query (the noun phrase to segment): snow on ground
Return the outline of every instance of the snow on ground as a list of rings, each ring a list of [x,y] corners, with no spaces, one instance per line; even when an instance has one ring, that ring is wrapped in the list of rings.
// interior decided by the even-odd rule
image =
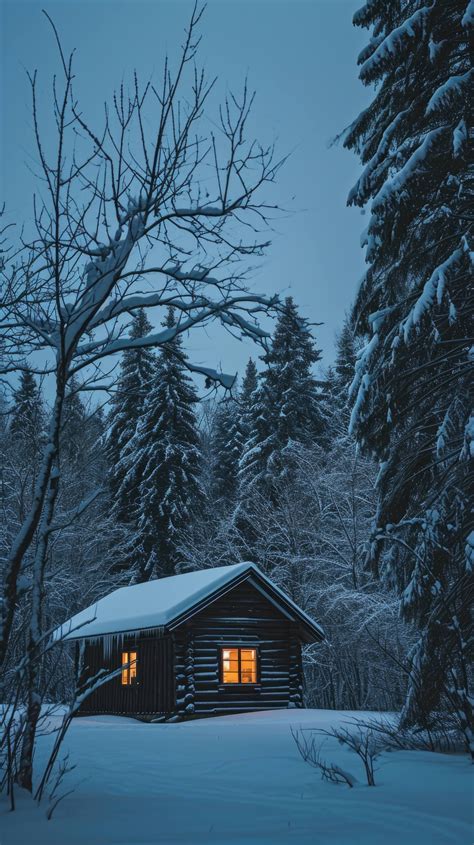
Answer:
[[[47,802],[39,807],[20,795],[18,812],[12,813],[0,805],[0,845],[205,845],[396,845],[468,845],[472,842],[471,811],[472,768],[466,757],[417,751],[395,752],[382,756],[374,788],[366,787],[359,758],[332,739],[325,740],[324,756],[357,776],[359,783],[354,789],[321,781],[320,775],[301,759],[290,732],[292,728],[326,728],[365,714],[314,710],[283,710],[207,719],[179,724],[155,725],[117,717],[85,717],[74,720],[64,744],[62,756],[68,751],[77,768],[69,774],[60,791],[76,790],[59,804],[50,822],[46,820]],[[41,765],[49,739],[42,739],[37,761]]]

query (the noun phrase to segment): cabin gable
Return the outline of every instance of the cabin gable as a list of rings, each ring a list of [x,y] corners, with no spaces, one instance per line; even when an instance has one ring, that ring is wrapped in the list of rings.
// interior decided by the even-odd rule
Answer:
[[[301,647],[295,622],[254,584],[248,579],[236,586],[174,631],[177,689],[177,709],[182,717],[193,715],[215,715],[229,712],[265,709],[275,707],[302,706]],[[222,676],[223,649],[256,651],[256,682],[227,684]]]

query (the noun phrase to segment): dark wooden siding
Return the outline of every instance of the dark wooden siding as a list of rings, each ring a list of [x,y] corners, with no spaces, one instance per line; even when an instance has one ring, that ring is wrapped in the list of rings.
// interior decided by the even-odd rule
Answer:
[[[175,708],[175,690],[173,672],[173,645],[171,637],[159,638],[152,636],[139,636],[135,639],[127,638],[121,645],[113,644],[109,655],[105,657],[103,643],[85,643],[84,668],[89,677],[94,675],[102,668],[111,671],[120,667],[122,651],[137,650],[137,685],[122,686],[120,674],[105,683],[85,700],[81,708],[81,713],[148,714],[170,714]]]
[[[175,643],[178,710],[183,717],[250,711],[301,705],[300,644],[294,633],[294,625],[267,599],[252,585],[245,581],[175,632]],[[255,646],[259,656],[259,683],[231,686],[222,684],[220,676],[220,648],[227,646]]]
[[[89,696],[80,709],[82,714],[101,713],[140,715],[153,714],[179,719],[238,712],[302,706],[302,682],[301,649],[297,623],[290,620],[250,583],[245,581],[214,602],[209,607],[175,629],[170,636],[158,637],[155,632],[143,633],[113,645],[109,655],[105,656],[103,643],[86,643],[84,659],[87,674],[90,678],[103,668],[109,671],[120,668],[122,651],[137,650],[138,684],[122,687],[120,673]],[[258,650],[258,680],[257,684],[224,685],[220,676],[220,655],[223,646],[254,647]]]

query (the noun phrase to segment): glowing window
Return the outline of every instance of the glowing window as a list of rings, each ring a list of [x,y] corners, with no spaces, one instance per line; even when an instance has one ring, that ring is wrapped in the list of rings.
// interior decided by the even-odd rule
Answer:
[[[121,681],[122,685],[134,685],[137,681],[137,654],[134,650],[129,652],[122,652],[122,666]]]
[[[257,650],[254,648],[223,648],[221,651],[222,675],[222,680],[224,684],[234,684],[257,683]]]

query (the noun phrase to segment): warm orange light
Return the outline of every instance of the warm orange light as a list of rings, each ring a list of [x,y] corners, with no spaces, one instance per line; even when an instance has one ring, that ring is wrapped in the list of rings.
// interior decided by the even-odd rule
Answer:
[[[256,649],[241,649],[241,683],[257,683],[257,666]]]
[[[137,652],[122,652],[122,665],[124,668],[122,669],[121,680],[122,685],[131,685],[136,683],[137,673]]]
[[[239,649],[223,649],[223,683],[239,683]]]
[[[224,648],[222,651],[222,679],[224,684],[232,684],[257,683],[257,654],[256,649],[240,648]]]

